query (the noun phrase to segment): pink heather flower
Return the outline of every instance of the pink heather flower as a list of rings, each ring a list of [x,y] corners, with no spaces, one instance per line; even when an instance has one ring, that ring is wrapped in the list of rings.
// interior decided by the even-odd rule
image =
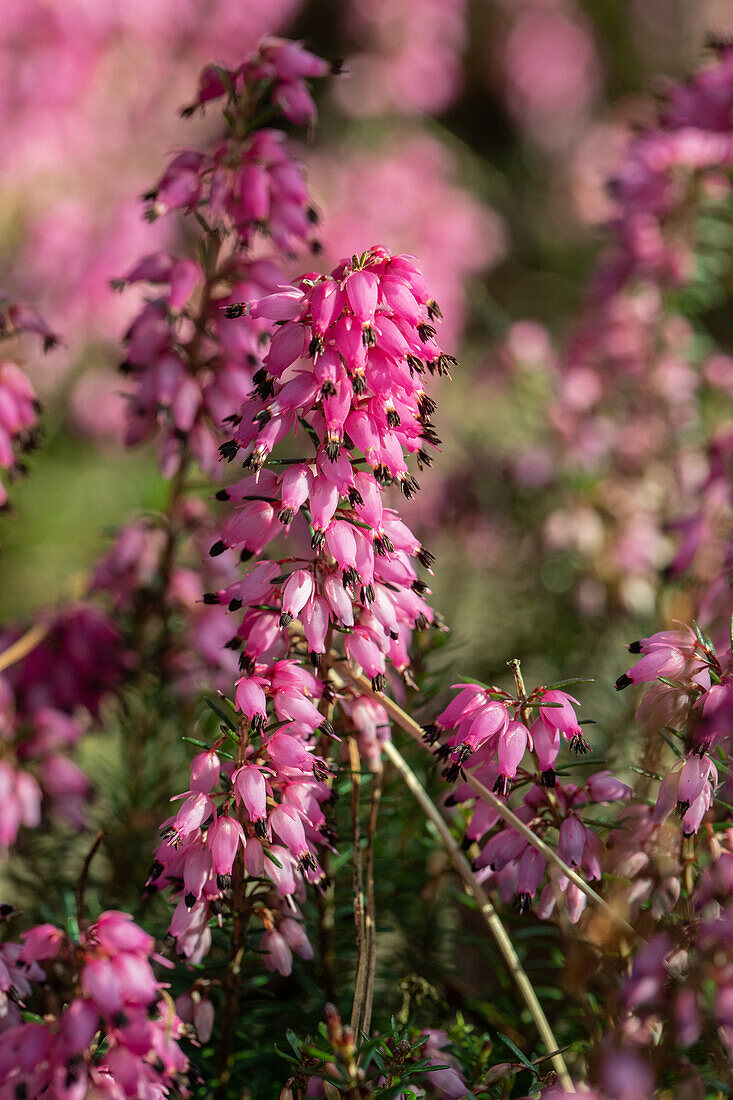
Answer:
[[[29,997],[34,983],[52,986],[56,978],[51,968],[46,973],[37,963],[58,958],[75,969],[71,980],[52,996],[53,1011],[44,1015],[42,1024],[22,1024],[19,1015],[10,1014],[0,1035],[0,1080],[13,1094],[50,1095],[62,1079],[69,1095],[85,1095],[103,1085],[121,1096],[167,1095],[170,1090],[183,1087],[187,1061],[177,1042],[182,1033],[181,1020],[162,1002],[162,986],[156,979],[150,964],[154,941],[125,913],[108,911],[80,935],[78,947],[70,944],[65,934],[49,925],[38,926],[25,933],[23,946],[6,942],[0,949],[0,970],[9,976],[1,991],[12,991],[17,999]],[[93,1060],[89,1049],[96,1036],[106,1043],[102,1061]]]
[[[434,1029],[428,1029],[426,1033],[429,1039],[421,1049],[422,1056],[429,1059],[430,1063],[447,1067],[442,1069],[431,1070],[428,1065],[426,1073],[427,1079],[438,1092],[449,1100],[458,1100],[466,1094],[467,1085],[458,1062],[445,1048],[450,1044],[446,1032]]]
[[[640,1052],[627,1048],[621,1050],[608,1047],[602,1059],[599,1071],[599,1079],[605,1094],[621,1100],[646,1100],[655,1092],[655,1080],[651,1069],[644,1060]]]
[[[275,929],[264,933],[260,946],[267,969],[276,971],[284,976],[290,975],[292,968],[292,952],[285,938]]]
[[[557,730],[568,740],[572,749],[577,753],[584,753],[588,751],[588,746],[583,736],[573,705],[579,705],[578,701],[571,696],[560,690],[553,689],[542,692],[541,703],[553,704],[549,706],[540,706],[540,719],[552,730]]]
[[[232,780],[258,836],[262,837],[266,835],[267,823],[266,802],[267,796],[266,783],[264,775],[260,768],[254,765],[246,765],[233,773]]]
[[[212,865],[214,873],[218,876],[231,874],[234,862],[240,842],[246,849],[246,840],[243,827],[235,817],[221,816],[213,821],[206,834],[206,843],[211,851]]]
[[[718,771],[708,755],[700,756],[693,754],[682,759],[675,771],[669,773],[660,784],[657,800],[652,816],[655,823],[662,823],[674,809],[682,819],[683,834],[688,837],[697,832],[705,814],[712,804],[714,791],[718,781]]]

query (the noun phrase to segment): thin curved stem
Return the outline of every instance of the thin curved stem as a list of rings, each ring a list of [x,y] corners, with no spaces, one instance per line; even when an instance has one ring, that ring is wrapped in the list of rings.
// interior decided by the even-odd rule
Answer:
[[[383,746],[383,751],[399,772],[425,814],[434,825],[456,871],[462,880],[465,890],[476,902],[480,912],[501,953],[513,979],[530,1013],[562,1086],[566,1091],[575,1092],[573,1082],[553,1032],[503,923],[483,888],[476,880],[469,863],[460,850],[445,821],[417,777],[392,742],[386,741]]]
[[[369,817],[368,821],[365,868],[366,891],[365,934],[367,958],[367,984],[365,996],[362,1028],[368,1034],[370,1030],[373,1002],[376,967],[376,906],[374,884],[374,843],[379,807],[382,791],[383,772],[381,756],[376,769],[372,773],[371,780]]]
[[[26,632],[0,654],[0,672],[27,656],[46,636],[50,626],[45,623],[36,623]]]

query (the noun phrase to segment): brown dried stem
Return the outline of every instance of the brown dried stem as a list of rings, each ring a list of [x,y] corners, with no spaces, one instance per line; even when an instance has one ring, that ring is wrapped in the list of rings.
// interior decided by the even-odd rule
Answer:
[[[357,964],[354,995],[351,1017],[351,1027],[353,1032],[358,1035],[362,1026],[367,985],[367,962],[365,924],[365,908],[363,878],[363,860],[361,846],[361,834],[359,813],[361,772],[358,746],[355,734],[350,734],[347,739],[351,779],[351,806],[353,849],[352,877],[353,891],[353,905],[357,955]]]
[[[447,825],[415,774],[392,742],[386,742],[383,747],[385,754],[399,772],[425,814],[433,824],[455,869],[462,881],[466,892],[476,901],[479,911],[498,947],[513,979],[531,1015],[563,1088],[567,1091],[574,1092],[573,1082],[546,1016],[503,924],[482,886],[477,882],[468,862],[460,850]]]
[[[533,832],[531,828],[519,819],[505,802],[494,794],[469,771],[466,771],[466,782],[483,800],[488,803],[505,822],[513,828],[577,887],[614,922],[635,938],[641,938],[634,928],[615,910],[575,871],[562,860],[555,850]],[[397,725],[422,744],[423,728],[386,695],[373,691],[370,681],[362,674],[353,671],[345,661],[340,661],[338,667],[360,691],[378,701]]]

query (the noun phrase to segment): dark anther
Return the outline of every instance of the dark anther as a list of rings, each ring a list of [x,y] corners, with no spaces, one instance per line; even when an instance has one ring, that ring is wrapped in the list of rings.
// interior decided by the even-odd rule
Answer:
[[[234,319],[242,317],[246,313],[247,307],[247,303],[239,302],[241,303],[233,303],[223,308],[224,316],[229,319]]]
[[[150,867],[147,879],[147,883],[151,883],[160,877],[164,869],[163,865],[158,860],[154,860]]]
[[[211,547],[209,552],[210,556],[214,557],[218,556],[222,554],[228,549],[226,545],[223,541],[219,540]]]
[[[411,475],[402,478],[400,485],[402,492],[406,499],[411,499],[419,491],[420,487],[416,479]]]
[[[219,448],[219,455],[228,462],[231,462],[237,455],[240,448],[238,443],[234,440],[228,440],[221,444]]]
[[[308,868],[313,870],[317,870],[317,864],[315,858],[311,852],[307,852],[298,858],[298,865],[302,871]]]
[[[429,417],[437,408],[436,402],[425,393],[422,393],[418,399],[418,407],[422,417]]]
[[[631,678],[625,673],[619,677],[616,682],[615,685],[616,690],[619,691],[624,689],[631,685],[633,681],[632,682]]]
[[[219,602],[217,593],[206,592],[203,596],[203,603],[209,605],[215,605]]]
[[[431,722],[429,726],[425,726],[423,730],[423,740],[427,742],[428,745],[437,745],[437,743],[440,739],[440,731],[434,722]]]
[[[324,353],[325,346],[323,336],[319,334],[315,334],[312,338],[309,345],[309,353],[310,357],[314,358]]]
[[[511,781],[508,777],[500,775],[496,780],[493,787],[493,792],[501,797],[506,797],[511,789]]]
[[[586,754],[590,751],[590,747],[583,737],[582,733],[578,732],[570,739],[570,749],[578,755],[582,755]]]
[[[424,567],[429,569],[435,563],[435,556],[423,547],[420,547],[416,555],[417,559]]]
[[[458,367],[458,361],[455,357],[441,353],[436,362],[437,373],[442,376],[446,376],[450,377],[450,367]]]
[[[352,386],[354,393],[360,396],[366,392],[366,382],[364,372],[358,369],[352,376],[351,379]]]

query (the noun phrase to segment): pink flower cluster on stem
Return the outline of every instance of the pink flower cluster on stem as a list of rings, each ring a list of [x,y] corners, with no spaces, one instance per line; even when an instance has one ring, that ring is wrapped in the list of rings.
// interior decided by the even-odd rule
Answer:
[[[151,964],[164,962],[155,952],[154,941],[125,912],[107,911],[81,933],[77,944],[50,923],[36,926],[22,934],[22,943],[6,942],[0,948],[0,1094],[3,1098],[52,1096],[78,1100],[90,1094],[112,1098],[129,1097],[138,1100],[155,1100],[172,1094],[187,1095],[187,1059],[177,1043],[184,1030],[164,985],[156,978]],[[24,1023],[22,1008],[43,1007],[44,996],[48,1002],[42,1018]]]
[[[413,260],[376,248],[342,263],[330,277],[311,275],[248,306],[247,313],[280,323],[250,396],[238,413],[234,439],[221,446],[230,462],[243,450],[246,476],[216,495],[230,503],[230,514],[210,552],[215,559],[235,548],[246,563],[276,539],[283,539],[284,556],[254,563],[241,578],[205,599],[243,617],[230,645],[239,650],[242,675],[235,687],[237,766],[219,759],[224,739],[194,760],[190,788],[177,815],[166,823],[150,882],[160,888],[171,882],[179,902],[170,928],[182,951],[196,961],[209,949],[208,916],[226,904],[233,874],[246,872],[252,881],[248,907],[263,921],[266,962],[285,973],[293,950],[309,958],[311,950],[298,919],[305,883],[323,883],[316,850],[335,841],[323,809],[330,798],[329,767],[319,746],[334,733],[331,712],[339,704],[348,728],[358,731],[368,756],[388,723],[381,706],[356,694],[337,699],[327,677],[335,638],[342,632],[345,656],[364,670],[378,691],[385,687],[388,662],[409,683],[411,631],[425,628],[435,619],[413,561],[429,567],[433,559],[383,499],[385,487],[394,481],[408,498],[419,488],[407,465],[405,452],[415,453],[421,466],[432,464],[430,450],[439,444],[429,417],[435,404],[425,391],[426,374],[445,374],[452,363],[434,340],[440,311],[428,294]],[[273,449],[295,430],[314,455],[296,459],[272,459]],[[304,656],[319,675],[304,667]]]

